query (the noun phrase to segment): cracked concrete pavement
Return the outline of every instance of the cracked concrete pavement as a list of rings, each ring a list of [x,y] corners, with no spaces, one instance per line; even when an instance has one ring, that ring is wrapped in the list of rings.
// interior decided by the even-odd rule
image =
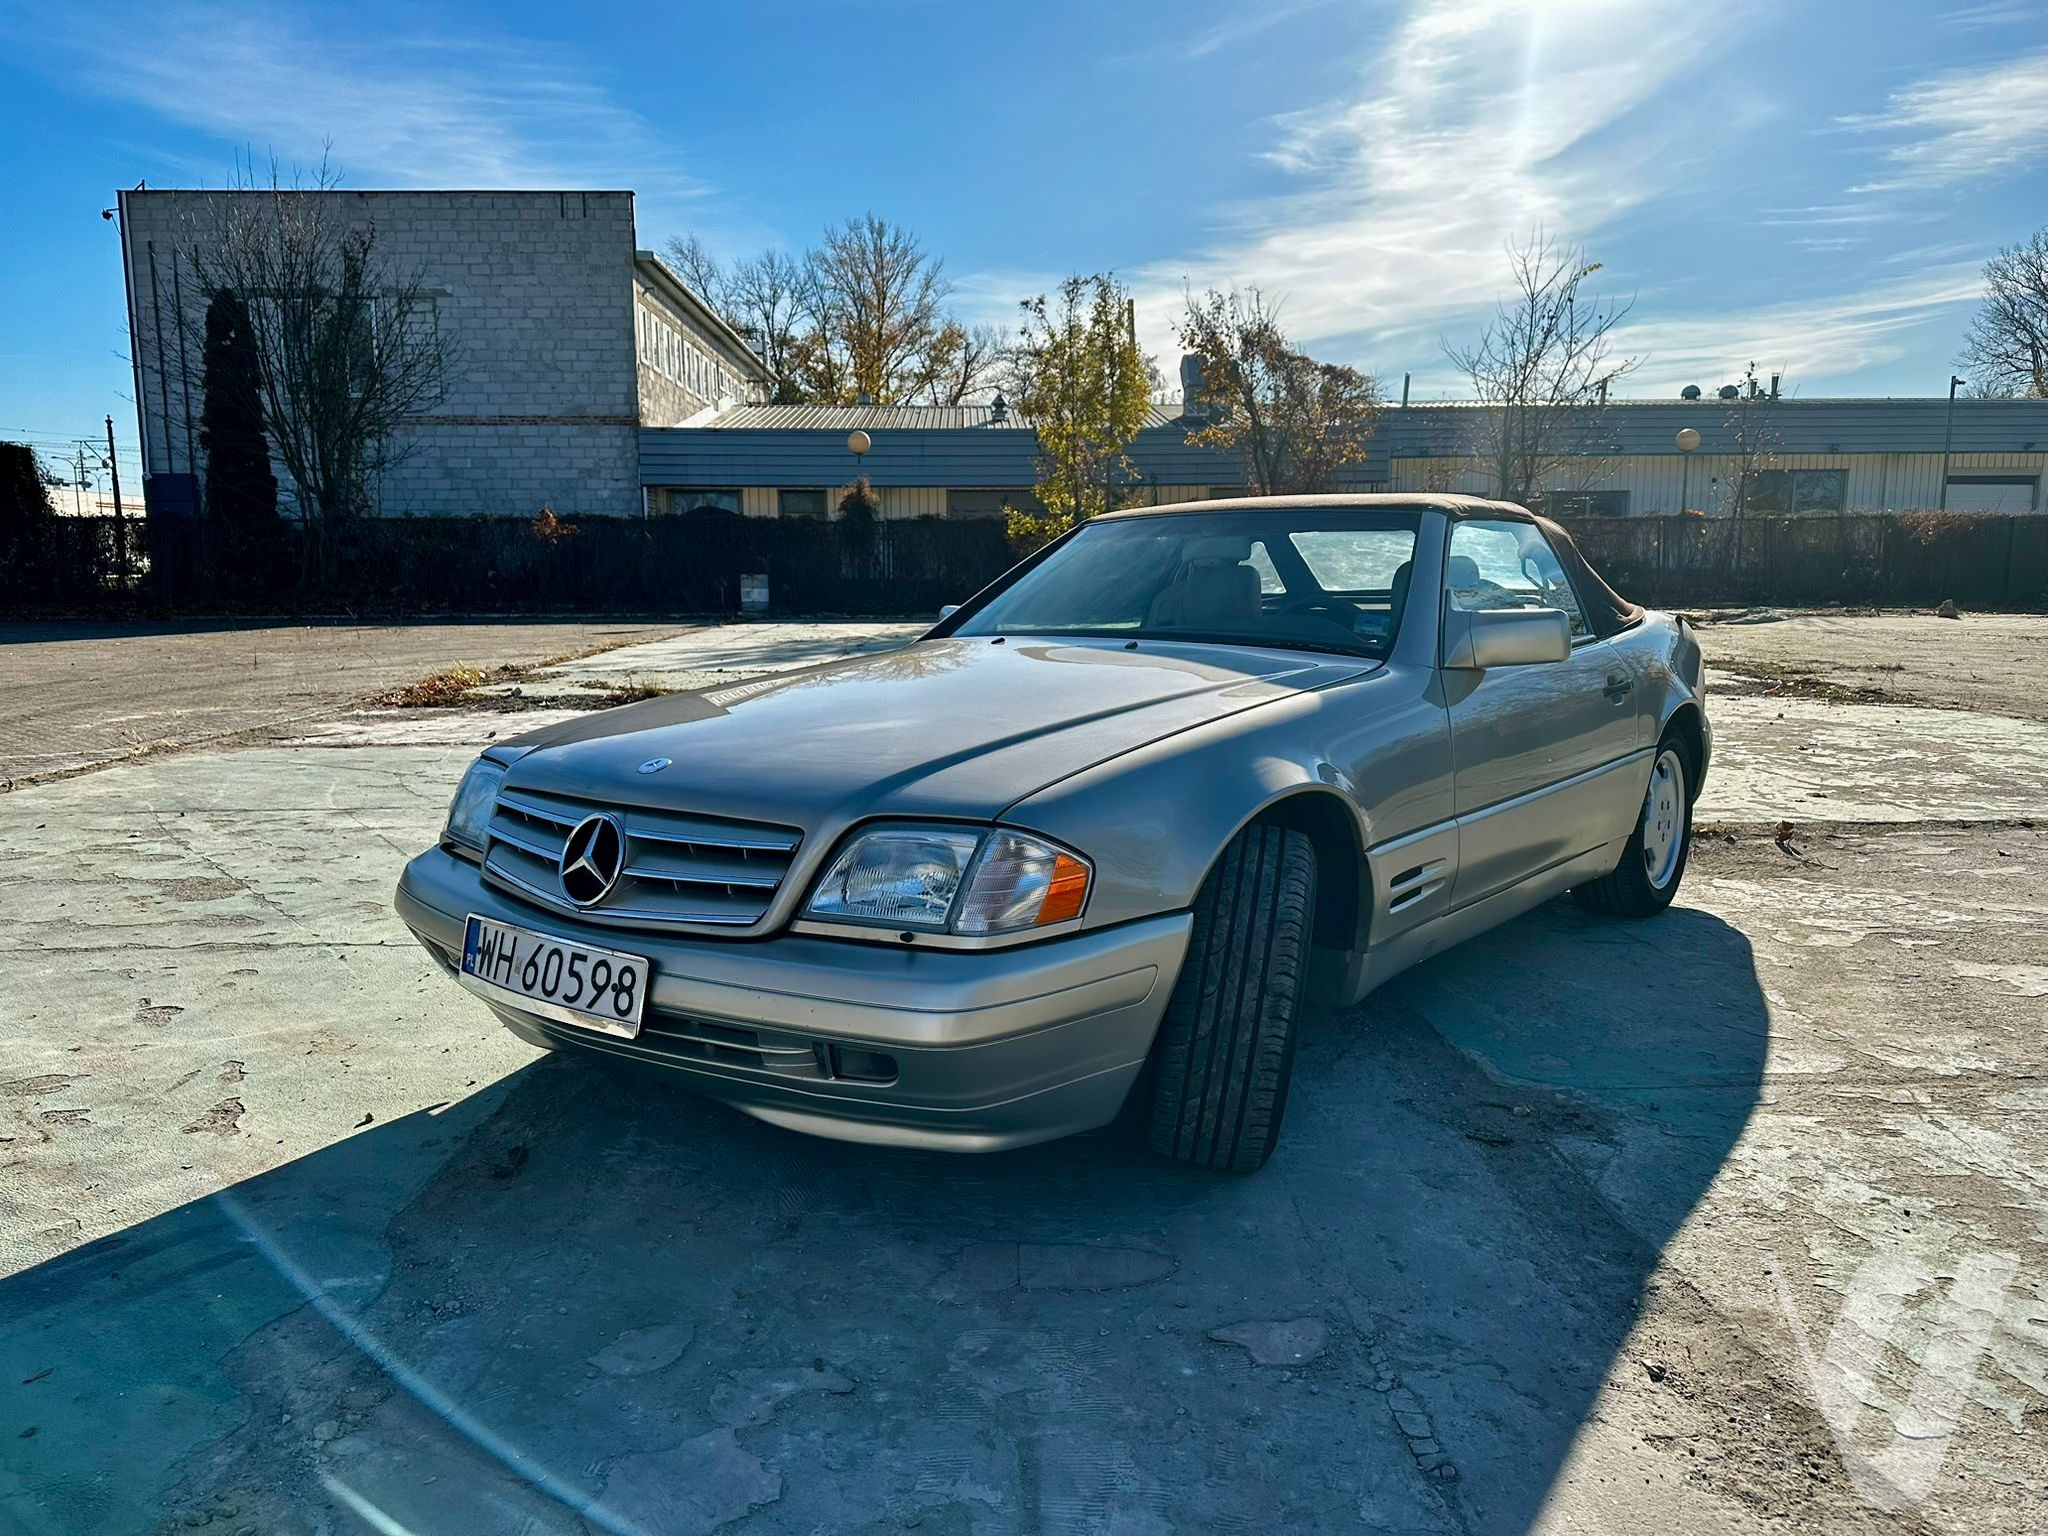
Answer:
[[[335,714],[363,696],[457,665],[526,664],[674,633],[684,625],[608,621],[537,623],[493,622],[406,624],[306,623],[253,620],[237,622],[114,623],[80,622],[0,624],[0,771],[0,785],[35,781],[126,758],[283,728]]]
[[[1632,1532],[1643,1529],[2022,1532],[2048,1525],[2047,1090],[2048,781],[2041,719],[1916,693],[1911,669],[1878,702],[1842,703],[1737,679],[1713,699],[1721,751],[1684,895],[1663,919],[1619,927],[1559,901],[1416,970],[1350,1013],[1307,1020],[1286,1140],[1263,1174],[1225,1181],[1155,1161],[1116,1132],[980,1160],[836,1145],[777,1131],[666,1086],[521,1046],[419,954],[388,908],[398,862],[432,837],[455,777],[487,732],[523,728],[536,714],[331,716],[260,744],[153,757],[0,795],[0,1014],[11,1022],[0,1110],[0,1523],[29,1532],[664,1532],[727,1530]],[[1928,1496],[1897,1510],[1866,1498],[1828,1425],[1791,1318],[1821,1347],[1885,1255],[1948,1281],[1976,1254],[2019,1261]],[[1917,1365],[1952,1325],[1933,1286],[1867,1325],[1894,1343],[1860,1384],[1859,1445],[1912,1418]],[[762,645],[754,627],[601,659],[612,676],[722,670],[720,645]],[[2040,647],[2013,661],[2010,694],[2042,697]],[[1838,643],[1821,629],[1778,662],[1822,666]]]

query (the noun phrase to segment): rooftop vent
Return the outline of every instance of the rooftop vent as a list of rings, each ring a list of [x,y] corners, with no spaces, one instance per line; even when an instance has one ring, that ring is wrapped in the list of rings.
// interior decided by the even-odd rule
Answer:
[[[1007,421],[1008,405],[999,391],[991,400],[991,425],[1002,425]]]
[[[1680,398],[1689,401],[1694,401],[1701,398],[1702,392],[1699,386],[1695,384],[1689,384],[1682,389]]]
[[[1728,384],[1721,387],[1718,393],[1721,400],[1734,400],[1739,398],[1741,392],[1738,386],[1733,384]]]

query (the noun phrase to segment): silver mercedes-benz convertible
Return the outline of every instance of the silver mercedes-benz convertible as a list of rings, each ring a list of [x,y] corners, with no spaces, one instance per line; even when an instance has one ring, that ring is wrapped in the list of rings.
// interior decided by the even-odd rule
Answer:
[[[967,1150],[1009,1148],[1106,1124],[1129,1103],[1161,1153],[1217,1169],[1256,1169],[1277,1145],[1303,1010],[1349,1005],[1404,968],[1567,889],[1599,913],[1645,918],[1669,905],[1686,869],[1691,813],[1711,749],[1700,650],[1685,620],[1630,605],[1590,571],[1564,530],[1516,506],[1462,497],[1392,495],[1249,499],[1130,510],[1095,519],[1021,563],[906,648],[727,687],[648,700],[494,745],[465,774],[439,843],[405,868],[396,907],[425,948],[526,1040],[653,1062],[766,1121],[851,1140]]]

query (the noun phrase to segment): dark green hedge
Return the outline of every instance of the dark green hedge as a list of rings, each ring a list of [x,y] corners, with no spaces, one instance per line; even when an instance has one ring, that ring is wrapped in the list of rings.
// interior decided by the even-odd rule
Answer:
[[[649,520],[464,517],[365,519],[343,530],[329,553],[324,577],[307,573],[293,525],[281,525],[267,559],[229,573],[203,519],[155,519],[135,561],[147,567],[139,598],[148,607],[172,610],[363,611],[399,614],[453,611],[672,613],[737,612],[742,575],[767,574],[774,611],[922,615],[967,597],[1014,561],[998,521],[923,519],[871,523],[757,519],[714,513]],[[41,561],[20,589],[0,589],[11,608],[88,609],[122,606],[112,574],[112,531],[105,519],[56,519],[61,558]]]
[[[970,595],[1014,561],[1000,524],[992,520],[816,521],[705,513],[656,520],[473,518],[407,518],[360,521],[339,539],[326,580],[308,578],[291,525],[282,525],[270,558],[228,574],[202,519],[130,520],[129,588],[122,587],[111,519],[51,518],[34,522],[34,549],[18,549],[0,572],[0,607],[8,611],[351,611],[397,615],[442,612],[718,613],[738,611],[741,575],[766,573],[774,612],[925,615]],[[1625,595],[1662,607],[1728,603],[1933,605],[1946,597],[1976,607],[2048,607],[2048,517],[1950,514],[1855,515],[1728,520],[1675,517],[1572,520],[1586,557]]]

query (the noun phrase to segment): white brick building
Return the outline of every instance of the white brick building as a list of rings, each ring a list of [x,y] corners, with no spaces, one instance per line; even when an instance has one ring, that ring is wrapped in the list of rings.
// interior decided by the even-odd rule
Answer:
[[[770,377],[757,358],[651,253],[637,249],[631,192],[337,191],[305,194],[332,200],[344,220],[375,226],[377,259],[422,280],[453,361],[444,398],[401,433],[403,456],[373,489],[374,508],[387,515],[530,515],[545,505],[562,516],[641,514],[638,427],[672,424],[706,407],[764,399]],[[205,303],[192,284],[189,251],[217,222],[217,200],[269,194],[132,190],[119,199],[147,503],[153,516],[191,515],[205,468],[198,438],[202,383],[198,340]]]

